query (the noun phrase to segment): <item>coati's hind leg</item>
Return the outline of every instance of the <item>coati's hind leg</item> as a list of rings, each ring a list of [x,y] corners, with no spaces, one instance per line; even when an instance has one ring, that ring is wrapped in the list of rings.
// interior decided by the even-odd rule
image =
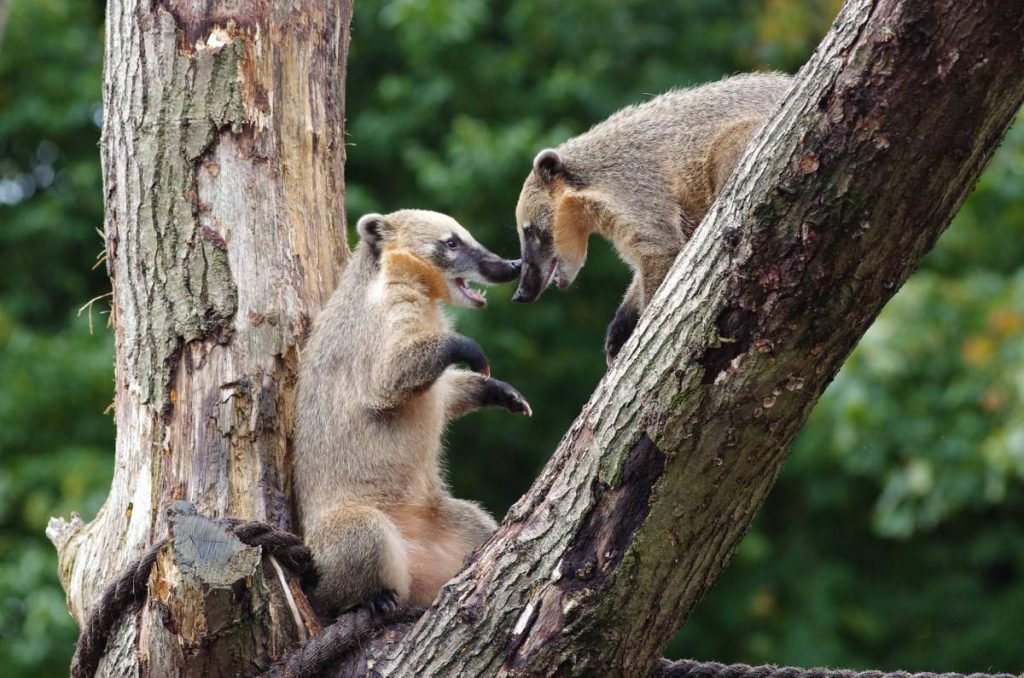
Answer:
[[[466,547],[463,558],[482,544],[497,528],[498,524],[490,514],[475,502],[447,497],[442,500],[439,513],[440,523],[443,529],[456,536]]]
[[[333,616],[355,605],[366,603],[381,612],[393,611],[399,602],[408,598],[410,583],[409,566],[400,533],[394,523],[381,511],[371,506],[361,505],[343,505],[327,512],[319,518],[305,536],[321,575],[314,595],[325,615]]]

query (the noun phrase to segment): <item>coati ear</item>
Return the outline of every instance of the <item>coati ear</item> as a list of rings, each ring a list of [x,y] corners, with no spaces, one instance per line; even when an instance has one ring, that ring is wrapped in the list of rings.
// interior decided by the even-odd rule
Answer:
[[[545,149],[538,153],[533,162],[534,171],[543,181],[548,182],[559,176],[564,176],[567,172],[564,162],[560,154],[555,149]]]
[[[393,226],[389,223],[384,216],[376,213],[370,213],[360,218],[357,223],[356,227],[360,237],[364,241],[377,253],[380,249],[380,242],[391,238],[394,232]]]

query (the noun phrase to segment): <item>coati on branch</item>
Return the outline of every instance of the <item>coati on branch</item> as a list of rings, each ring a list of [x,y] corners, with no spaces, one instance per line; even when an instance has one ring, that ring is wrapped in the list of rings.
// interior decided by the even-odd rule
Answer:
[[[355,248],[334,294],[321,313],[302,356],[297,397],[294,478],[299,520],[321,575],[315,594],[325,613],[335,614],[363,602],[380,611],[393,609],[400,601],[423,606],[433,601],[441,586],[461,569],[464,558],[496,528],[495,520],[477,504],[451,497],[441,472],[441,438],[446,422],[483,406],[500,406],[514,413],[532,414],[528,402],[511,385],[489,377],[488,361],[478,343],[453,331],[440,303],[480,308],[486,297],[468,284],[510,282],[518,276],[520,263],[503,260],[483,247],[454,219],[432,211],[404,210],[385,215],[369,214],[358,220],[359,245]],[[453,368],[463,362],[472,370]]]
[[[791,86],[792,77],[777,73],[739,75],[698,87],[671,91],[640,105],[628,107],[556,148],[540,151],[525,182],[515,211],[523,261],[522,277],[513,301],[533,302],[554,279],[559,289],[570,286],[585,262],[589,235],[596,232],[612,242],[621,258],[634,270],[634,277],[606,333],[605,352],[609,366],[632,333],[641,314],[737,164],[750,139]]]

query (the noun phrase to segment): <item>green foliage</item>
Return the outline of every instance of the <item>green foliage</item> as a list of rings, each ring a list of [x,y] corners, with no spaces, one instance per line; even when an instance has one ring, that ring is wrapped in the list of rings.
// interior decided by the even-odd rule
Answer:
[[[955,224],[866,336],[817,408],[775,490],[729,568],[670,648],[669,654],[722,660],[940,670],[1020,670],[1024,657],[1018,638],[1024,619],[1024,501],[1024,253],[1019,244],[1024,215],[1024,124],[1010,134]],[[807,58],[840,4],[838,0],[699,0],[671,3],[654,0],[464,0],[358,0],[348,78],[348,211],[352,223],[361,213],[417,206],[451,212],[498,253],[516,252],[513,207],[534,153],[590,126],[618,108],[664,90],[758,67],[793,71]],[[64,608],[53,550],[41,534],[48,516],[78,510],[88,519],[102,503],[112,471],[113,426],[102,412],[112,398],[111,336],[104,326],[106,299],[95,303],[95,333],[75,309],[110,289],[102,270],[89,272],[101,245],[102,194],[97,152],[102,3],[67,0],[14,0],[0,58],[0,245],[5,256],[0,291],[0,656],[7,675],[64,673],[76,630]],[[602,335],[628,282],[628,272],[603,241],[594,240],[588,264],[573,288],[526,307],[509,303],[512,286],[493,291],[487,311],[458,313],[459,327],[486,347],[495,375],[517,384],[535,407],[532,420],[489,411],[460,420],[449,433],[450,473],[458,495],[480,499],[499,515],[527,488],[603,374]]]

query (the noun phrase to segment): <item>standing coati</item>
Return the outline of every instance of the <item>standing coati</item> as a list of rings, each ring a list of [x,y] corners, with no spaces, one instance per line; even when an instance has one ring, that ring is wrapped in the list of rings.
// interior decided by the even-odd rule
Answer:
[[[496,528],[495,520],[477,504],[451,497],[441,473],[441,438],[446,422],[478,408],[491,405],[530,415],[529,403],[510,385],[489,377],[488,361],[478,343],[453,331],[440,303],[481,308],[486,298],[467,283],[500,283],[516,279],[520,263],[506,261],[488,251],[452,218],[431,211],[405,210],[385,215],[369,214],[356,224],[362,242],[354,249],[337,289],[319,316],[302,356],[297,396],[294,478],[299,520],[321,576],[314,595],[325,614],[335,614],[363,602],[378,610],[392,610],[400,601],[425,606],[462,566],[464,558]],[[450,367],[464,362],[472,371]]]
[[[780,73],[739,75],[694,88],[668,92],[645,103],[626,108],[555,149],[540,151],[523,186],[516,211],[523,261],[522,277],[513,301],[534,302],[553,279],[560,289],[571,285],[586,260],[588,236],[595,231],[612,242],[621,258],[634,270],[634,278],[606,333],[605,352],[609,366],[633,331],[642,312],[736,166],[750,138],[789,89],[793,78]]]

